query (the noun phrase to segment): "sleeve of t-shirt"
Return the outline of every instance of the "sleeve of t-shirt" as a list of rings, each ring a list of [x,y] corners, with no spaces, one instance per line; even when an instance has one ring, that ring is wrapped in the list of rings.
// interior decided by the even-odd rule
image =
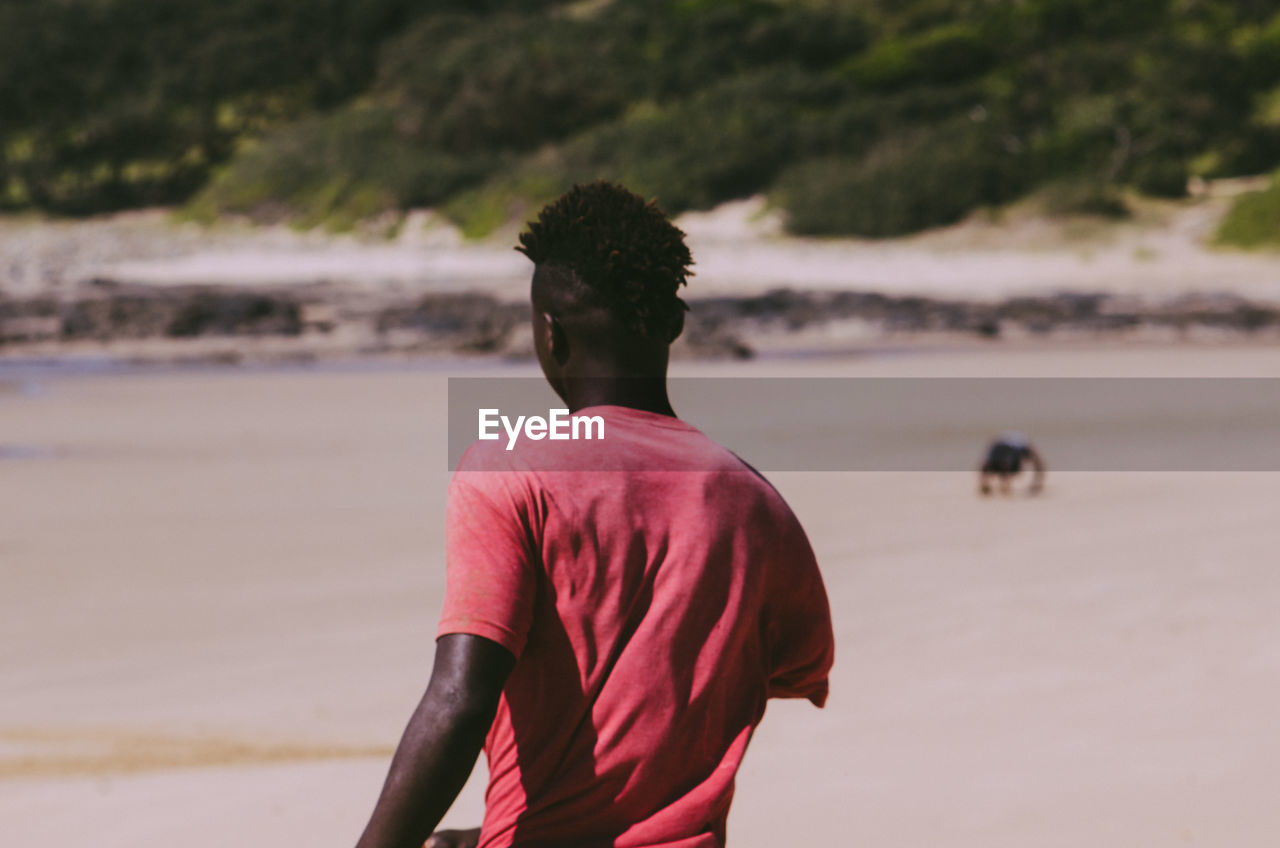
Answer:
[[[828,597],[812,550],[798,523],[775,568],[769,611],[769,632],[771,636],[771,672],[768,685],[768,698],[806,698],[819,707],[824,705],[829,692],[828,676],[834,661],[834,641]]]
[[[450,482],[446,511],[446,591],[437,637],[460,633],[480,636],[495,641],[518,658],[524,648],[531,621],[537,582],[536,557],[532,547],[528,512],[506,472],[458,472]]]

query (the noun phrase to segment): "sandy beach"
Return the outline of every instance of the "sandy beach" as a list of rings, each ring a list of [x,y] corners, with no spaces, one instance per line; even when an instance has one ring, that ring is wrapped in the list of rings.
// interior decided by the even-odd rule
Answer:
[[[427,680],[441,594],[447,375],[465,373],[530,373],[528,368],[440,360],[405,367],[175,371],[51,377],[33,373],[0,379],[0,647],[0,838],[5,844],[126,846],[351,845],[363,826],[401,728]],[[1280,578],[1273,569],[1280,473],[1053,473],[1042,499],[979,500],[970,473],[770,473],[806,526],[829,584],[839,650],[828,709],[774,701],[748,753],[730,823],[732,845],[1018,846],[1271,845],[1280,820],[1272,802],[1280,743],[1273,719],[1280,702]],[[680,373],[722,376],[1280,376],[1280,348],[1254,347],[937,352],[831,361],[680,365]],[[479,821],[483,773],[480,768],[446,823],[462,827]]]
[[[448,538],[499,550],[453,583],[449,629],[485,630],[523,658],[492,727],[495,777],[485,841],[528,840],[626,832],[620,844],[690,828],[720,838],[730,788],[729,848],[1277,848],[1280,820],[1280,2],[1095,3],[1084,0],[470,3],[106,0],[0,0],[0,182],[0,848],[384,848],[436,816],[430,787],[463,781],[448,753],[475,739],[502,659],[468,643],[415,715],[431,676],[446,586],[445,518],[452,474],[478,436],[528,470],[638,473],[699,459],[697,436],[643,412],[673,409],[772,483],[807,531],[829,594],[836,654],[824,709],[802,699],[770,701],[738,772],[704,769],[745,679],[768,665],[770,690],[822,694],[815,656],[794,633],[795,609],[815,610],[811,561],[778,503],[687,474],[596,494],[576,476],[529,499],[530,539],[501,531],[507,496],[478,484]],[[483,755],[438,829],[472,829],[484,819],[489,772]],[[546,561],[534,597],[507,552],[540,542]],[[362,837],[411,714],[415,725],[378,818]],[[605,445],[555,441],[606,426],[637,436]],[[679,645],[615,644],[605,620]],[[621,582],[563,568],[561,552],[622,574]],[[764,570],[717,582],[717,558]],[[730,615],[740,599],[763,618]]]

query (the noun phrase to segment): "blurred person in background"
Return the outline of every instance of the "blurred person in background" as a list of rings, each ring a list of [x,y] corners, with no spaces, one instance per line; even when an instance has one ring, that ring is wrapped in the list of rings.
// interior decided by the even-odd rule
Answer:
[[[996,482],[1001,494],[1011,494],[1013,481],[1024,471],[1024,463],[1032,468],[1032,476],[1027,491],[1031,495],[1039,494],[1043,490],[1046,468],[1042,458],[1023,434],[1011,431],[1002,434],[990,445],[979,471],[979,493],[984,496],[992,494],[992,480]]]

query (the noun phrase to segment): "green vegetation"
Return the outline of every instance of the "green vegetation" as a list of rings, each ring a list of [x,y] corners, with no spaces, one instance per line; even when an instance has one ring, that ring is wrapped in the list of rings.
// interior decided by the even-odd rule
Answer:
[[[973,210],[1044,190],[1052,208],[1065,214],[1123,215],[1126,191],[1177,198],[1190,178],[1260,173],[1280,166],[1280,15],[1269,0],[646,0],[569,3],[481,0],[8,0],[0,8],[0,207],[79,215],[151,204],[182,204],[199,219],[230,213],[339,228],[390,210],[434,205],[480,236],[577,182],[599,177],[621,180],[677,213],[762,191],[786,211],[797,233],[894,236],[958,220]],[[1242,201],[1238,216],[1261,219],[1264,197]],[[1222,239],[1239,244],[1248,226],[1227,222]]]
[[[1247,248],[1269,247],[1274,248],[1280,247],[1280,172],[1272,177],[1271,184],[1265,190],[1244,194],[1237,199],[1227,216],[1222,222],[1216,235],[1217,241],[1222,245]]]

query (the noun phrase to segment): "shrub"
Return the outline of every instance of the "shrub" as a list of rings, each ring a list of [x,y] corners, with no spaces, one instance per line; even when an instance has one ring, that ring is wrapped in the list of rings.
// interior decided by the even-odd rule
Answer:
[[[657,198],[666,212],[673,215],[692,208],[701,209],[767,189],[796,148],[804,127],[790,111],[815,94],[812,76],[795,69],[729,81],[666,107],[642,103],[618,120],[575,136],[562,145],[546,148],[497,174],[482,187],[456,197],[443,210],[471,236],[484,235],[505,221],[512,212],[518,214],[553,197],[573,184],[599,179],[618,180],[642,195]]]
[[[1223,245],[1246,248],[1269,247],[1280,247],[1280,177],[1273,177],[1271,185],[1263,191],[1248,193],[1237,198],[1228,214],[1221,223],[1216,234],[1216,241]]]
[[[1120,185],[1161,196],[1180,196],[1189,171],[1208,178],[1261,172],[1280,166],[1280,19],[1271,0],[639,0],[588,2],[473,0],[219,0],[8,0],[0,7],[0,207],[79,214],[200,197],[189,208],[206,217],[229,211],[341,226],[384,209],[446,204],[477,233],[551,189],[598,176],[625,180],[677,211],[768,189],[783,170],[795,166],[779,189],[802,223],[806,204],[839,206],[836,187],[822,185],[824,171],[837,175],[846,189],[873,193],[899,229],[923,227],[1036,185],[1070,185],[1070,209],[1115,210]],[[961,132],[963,115],[989,115],[981,129]],[[813,209],[814,228],[840,219]]]
[[[431,16],[389,46],[383,55],[379,91],[391,97],[416,143],[452,152],[482,150],[528,152],[618,118],[638,102],[680,100],[729,76],[752,75],[766,68],[795,65],[821,69],[860,48],[867,38],[860,20],[854,16],[784,8],[771,2],[617,0],[592,16],[550,16],[511,11],[482,17],[460,14]]]
[[[637,86],[642,59],[635,44],[605,29],[597,19],[577,20],[509,12],[480,17],[460,14],[431,16],[384,51],[379,90],[391,96],[410,140],[418,145],[456,154],[472,151],[526,151],[621,113]]]
[[[247,148],[188,206],[194,217],[206,218],[223,213],[247,214],[263,220],[290,218],[305,226],[326,222],[338,229],[387,209],[438,204],[462,187],[480,180],[493,166],[494,158],[484,155],[462,156],[415,148],[397,134],[394,112],[380,108],[355,108],[292,125]]]
[[[975,27],[962,23],[950,23],[913,36],[882,40],[864,54],[848,61],[844,68],[857,81],[872,89],[891,89],[918,83],[950,83],[976,76],[989,68],[996,53]]]
[[[955,222],[980,206],[1004,202],[1025,191],[1027,175],[1023,156],[1002,146],[999,136],[954,124],[949,128],[883,144],[864,158],[818,158],[788,169],[779,179],[773,197],[788,214],[788,229],[802,235],[854,235],[868,237],[899,236]]]
[[[1187,196],[1187,187],[1190,174],[1187,161],[1183,158],[1171,156],[1150,156],[1139,159],[1132,165],[1129,181],[1134,187],[1145,194],[1157,197],[1178,198]]]
[[[179,202],[193,195],[234,149],[237,138],[341,103],[371,83],[377,44],[418,12],[405,0],[282,2],[278,0],[61,0],[54,2],[11,0],[0,5],[0,179],[7,199],[66,214],[83,214],[142,205]]]
[[[522,221],[532,218],[541,207],[567,189],[573,182],[562,175],[548,176],[546,172],[553,169],[530,168],[522,173],[504,174],[481,186],[460,192],[452,198],[442,207],[441,212],[458,226],[465,237],[474,239],[488,236],[503,225],[513,221]]]
[[[1120,219],[1130,216],[1130,210],[1118,188],[1112,184],[1097,178],[1086,176],[1077,176],[1059,180],[1048,185],[1044,191],[1045,211],[1050,215],[1063,217],[1072,216],[1087,216],[1114,219]]]

